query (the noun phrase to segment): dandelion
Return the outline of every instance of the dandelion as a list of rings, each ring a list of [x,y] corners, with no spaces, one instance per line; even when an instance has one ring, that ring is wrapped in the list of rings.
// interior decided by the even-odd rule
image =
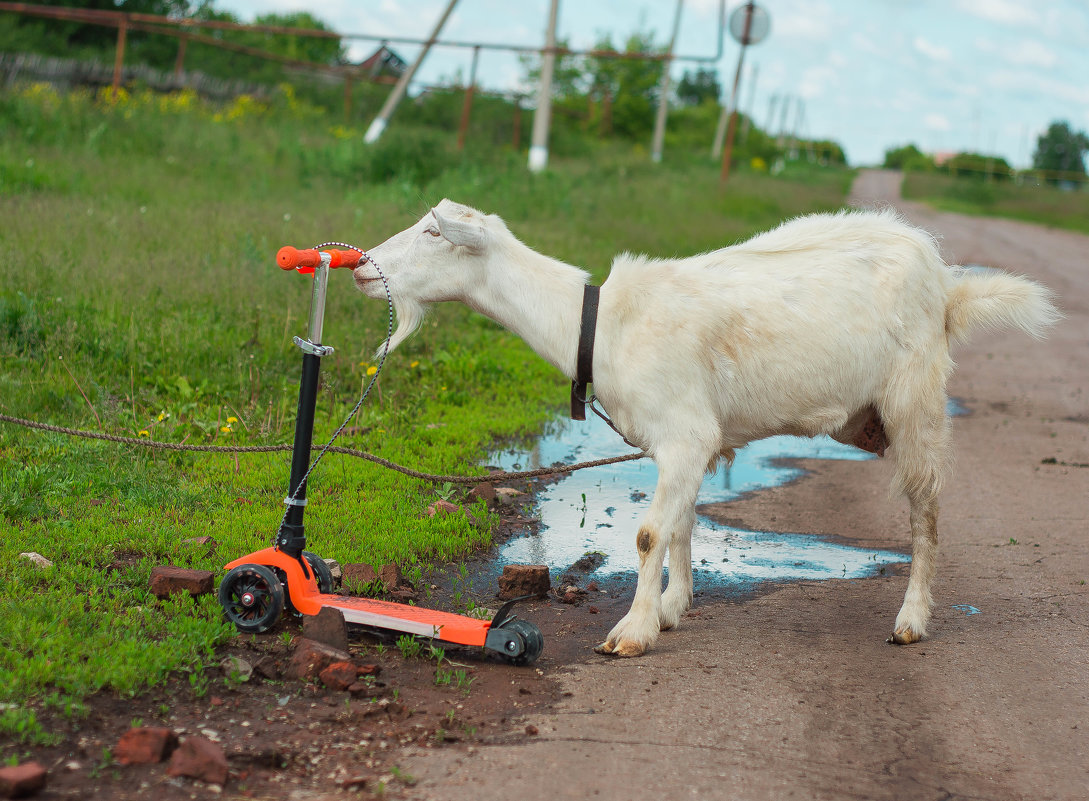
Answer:
[[[159,411],[161,412],[157,416],[157,422],[162,422],[170,417],[170,414],[163,411]]]
[[[138,434],[139,437],[145,437],[150,438],[150,432],[146,429],[142,430],[140,430]]]
[[[372,376],[376,374],[378,370],[377,366],[372,365],[366,368],[366,372],[367,376]]]
[[[414,368],[418,367],[420,363],[419,362],[418,360],[411,361],[410,368]]]
[[[237,418],[233,416],[229,416],[226,421],[228,425],[228,426],[238,422],[238,418]]]
[[[220,432],[224,434],[229,434],[232,430],[230,426],[229,425],[225,425],[220,427]]]

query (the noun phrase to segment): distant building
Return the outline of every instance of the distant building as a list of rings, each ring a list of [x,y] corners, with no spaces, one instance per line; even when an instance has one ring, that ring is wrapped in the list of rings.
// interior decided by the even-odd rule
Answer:
[[[399,78],[408,67],[408,63],[384,44],[360,64],[360,70],[372,80],[380,78]]]
[[[937,151],[932,154],[936,166],[941,166],[957,155],[956,151]]]

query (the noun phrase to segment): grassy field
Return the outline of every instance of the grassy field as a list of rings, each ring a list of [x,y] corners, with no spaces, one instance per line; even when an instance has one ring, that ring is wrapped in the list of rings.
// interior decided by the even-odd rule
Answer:
[[[522,154],[494,150],[457,155],[435,133],[391,130],[376,148],[285,92],[267,107],[243,98],[226,108],[210,108],[191,95],[59,95],[47,86],[28,86],[0,95],[0,247],[5,255],[0,296],[0,412],[49,423],[175,443],[289,443],[296,408],[299,357],[290,337],[305,334],[309,279],[277,270],[272,258],[279,246],[338,240],[369,247],[404,227],[445,195],[503,215],[515,233],[532,247],[604,275],[615,252],[686,255],[728,244],[795,214],[840,206],[851,176],[845,171],[786,173],[777,177],[740,171],[721,193],[714,164],[678,156],[662,167],[616,150],[530,176]],[[281,519],[290,455],[173,454],[40,433],[0,423],[0,745],[51,740],[36,718],[47,707],[78,719],[91,692],[134,694],[174,672],[189,673],[195,692],[206,691],[205,667],[231,634],[213,597],[160,602],[146,591],[151,568],[164,563],[219,571],[223,563],[269,543]],[[470,474],[498,440],[530,436],[565,406],[567,382],[512,335],[458,305],[438,307],[422,330],[390,359],[371,398],[342,442],[426,471]],[[492,521],[481,504],[465,515],[425,516],[436,488],[358,460],[332,455],[311,478],[307,519],[313,550],[344,562],[399,563],[409,573],[489,546]],[[385,329],[386,308],[356,293],[347,274],[333,273],[324,340],[338,351],[324,361],[315,439],[327,438],[355,403]],[[43,571],[17,555],[38,551],[55,564]],[[208,533],[219,543],[216,553],[188,540]]]
[[[932,173],[908,172],[905,176],[902,191],[905,198],[924,201],[940,209],[967,214],[1015,218],[1089,234],[1089,185],[1083,184],[1080,191],[1069,191],[1046,185],[1040,186],[1018,185],[1008,181],[995,181],[985,182],[977,178],[959,177]]]

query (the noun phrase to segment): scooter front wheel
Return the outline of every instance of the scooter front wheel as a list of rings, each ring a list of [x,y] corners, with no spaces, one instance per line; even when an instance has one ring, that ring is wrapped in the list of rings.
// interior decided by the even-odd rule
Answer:
[[[282,584],[271,568],[257,564],[242,564],[230,570],[221,582],[218,593],[218,599],[228,618],[243,633],[263,633],[271,629],[279,620],[285,607],[285,592]]]

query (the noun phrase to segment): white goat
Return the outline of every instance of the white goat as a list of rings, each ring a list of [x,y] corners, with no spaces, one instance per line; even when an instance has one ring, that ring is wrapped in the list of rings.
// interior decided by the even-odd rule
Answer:
[[[1044,287],[1023,278],[946,266],[929,234],[903,223],[894,212],[853,211],[800,217],[739,245],[683,259],[657,260],[626,254],[617,257],[601,290],[592,374],[595,394],[625,437],[653,457],[659,472],[656,492],[636,537],[640,566],[633,605],[596,650],[621,656],[639,656],[656,641],[659,631],[674,628],[692,601],[691,543],[696,497],[704,473],[751,441],[778,434],[827,435],[878,450],[886,436],[896,463],[895,486],[909,498],[913,562],[904,601],[890,640],[912,644],[927,633],[937,544],[937,498],[950,464],[950,427],[944,386],[953,366],[948,344],[977,326],[1015,326],[1036,337],[1059,317]],[[389,345],[396,348],[420,323],[429,303],[458,300],[520,335],[537,353],[573,380],[586,272],[533,251],[514,237],[500,218],[445,200],[415,224],[369,252],[387,278],[400,323]],[[371,298],[386,298],[374,268],[365,261],[355,270],[356,285]],[[668,547],[669,584],[663,594],[660,580]]]

